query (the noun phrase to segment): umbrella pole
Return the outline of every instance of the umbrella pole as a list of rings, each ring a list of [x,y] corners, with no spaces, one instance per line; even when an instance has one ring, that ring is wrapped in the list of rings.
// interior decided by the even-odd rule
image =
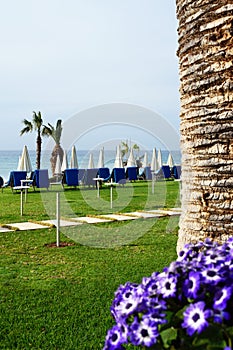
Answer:
[[[60,194],[58,191],[56,194],[56,212],[57,228],[56,243],[57,247],[59,247],[60,241]]]
[[[21,189],[21,216],[23,216],[23,189]]]
[[[113,203],[113,187],[112,180],[111,178],[110,192],[110,206],[111,210],[113,206],[112,201]]]
[[[155,172],[153,172],[152,175],[152,194],[154,194],[155,178]]]

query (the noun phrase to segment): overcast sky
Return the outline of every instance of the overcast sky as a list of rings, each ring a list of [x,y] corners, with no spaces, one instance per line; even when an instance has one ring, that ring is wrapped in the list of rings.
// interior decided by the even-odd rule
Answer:
[[[103,104],[124,103],[142,106],[161,115],[178,130],[179,126],[179,95],[178,60],[176,56],[177,45],[177,28],[175,0],[39,0],[10,0],[1,2],[0,40],[1,47],[0,64],[0,105],[1,127],[0,150],[19,149],[26,143],[30,149],[35,149],[35,134],[20,137],[19,133],[23,126],[22,122],[24,118],[31,120],[33,111],[41,111],[45,123],[49,122],[54,125],[58,119],[66,121],[80,111]]]

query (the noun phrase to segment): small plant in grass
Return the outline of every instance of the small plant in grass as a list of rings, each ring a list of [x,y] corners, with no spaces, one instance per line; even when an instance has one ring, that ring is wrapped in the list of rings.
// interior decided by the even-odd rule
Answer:
[[[131,344],[140,349],[155,349],[185,350],[194,349],[231,350],[233,337],[233,238],[231,238],[223,245],[208,240],[194,244],[186,245],[177,260],[173,262],[160,273],[156,272],[147,278],[143,278],[141,284],[127,283],[120,286],[116,292],[111,308],[111,313],[116,323],[107,333],[104,350],[121,350],[126,349],[127,344]]]

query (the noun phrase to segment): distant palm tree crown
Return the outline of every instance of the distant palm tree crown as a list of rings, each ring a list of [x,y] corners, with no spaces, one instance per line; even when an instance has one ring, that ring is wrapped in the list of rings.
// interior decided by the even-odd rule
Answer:
[[[41,150],[42,140],[41,135],[43,135],[43,121],[40,110],[37,114],[34,110],[33,112],[32,121],[25,119],[22,121],[24,125],[24,127],[20,132],[21,137],[22,135],[30,132],[35,131],[37,132],[36,145],[36,168],[39,169],[40,169],[41,157]]]
[[[60,144],[62,132],[62,121],[61,119],[57,120],[56,127],[53,127],[49,122],[47,126],[45,125],[43,125],[43,131],[42,135],[52,137],[55,142],[55,145],[52,152],[50,160],[52,172],[53,175],[55,175],[55,171],[57,159],[57,156],[59,156],[61,164],[62,163],[63,155],[64,152]]]

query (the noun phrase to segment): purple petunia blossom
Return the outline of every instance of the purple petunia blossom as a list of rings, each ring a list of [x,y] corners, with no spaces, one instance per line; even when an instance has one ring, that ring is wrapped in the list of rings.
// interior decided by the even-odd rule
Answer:
[[[131,332],[130,337],[132,344],[137,346],[140,345],[148,347],[150,347],[156,343],[159,333],[158,331],[157,324],[149,318],[145,318],[139,322],[136,318],[131,326]]]
[[[216,294],[215,294],[213,307],[216,309],[218,309],[222,310],[226,308],[227,302],[231,297],[232,295],[232,287],[222,287],[222,288],[218,290]]]
[[[194,304],[190,304],[190,306],[185,310],[184,315],[184,320],[182,324],[182,327],[187,329],[186,330],[188,335],[192,336],[195,332],[200,333],[208,326],[208,324],[207,320],[211,315],[212,314],[210,310],[204,310],[205,306],[204,302],[201,301]]]

